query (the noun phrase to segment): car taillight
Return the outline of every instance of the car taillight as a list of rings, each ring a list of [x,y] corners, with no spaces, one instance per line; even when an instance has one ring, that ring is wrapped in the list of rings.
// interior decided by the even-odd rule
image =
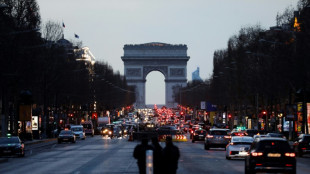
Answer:
[[[251,155],[256,157],[257,156],[262,156],[264,154],[261,152],[252,152]]]
[[[229,139],[232,137],[230,136],[224,136],[224,138]]]
[[[213,135],[207,135],[207,138],[213,138]]]
[[[234,145],[234,143],[230,143],[230,145]]]
[[[301,148],[302,150],[306,150],[306,148]]]
[[[292,167],[294,165],[292,164],[287,164],[284,166],[288,167]]]
[[[295,157],[295,153],[285,153],[285,156],[290,157]]]
[[[262,166],[262,164],[261,163],[257,163],[256,166]]]

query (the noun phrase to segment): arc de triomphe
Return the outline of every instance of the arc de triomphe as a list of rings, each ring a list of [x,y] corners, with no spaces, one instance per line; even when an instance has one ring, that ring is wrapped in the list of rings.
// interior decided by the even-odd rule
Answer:
[[[187,54],[187,45],[174,45],[154,42],[150,43],[133,45],[124,45],[124,56],[121,57],[124,63],[124,72],[128,85],[135,86],[136,98],[136,102],[135,104],[136,108],[145,108],[145,89],[146,77],[150,72],[155,71],[159,71],[164,75],[165,79],[165,86],[166,90],[165,99],[166,103],[164,104],[168,107],[174,107],[176,104],[174,100],[173,91],[173,87],[185,87],[187,82],[187,62],[190,58]]]

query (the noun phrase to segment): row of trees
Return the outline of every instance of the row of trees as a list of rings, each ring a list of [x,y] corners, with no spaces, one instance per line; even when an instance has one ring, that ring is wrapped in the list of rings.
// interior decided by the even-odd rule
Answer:
[[[310,63],[309,57],[310,53],[310,9],[309,0],[301,0],[298,4],[299,11],[295,12],[292,8],[287,8],[282,14],[278,14],[276,18],[278,25],[267,30],[262,29],[259,25],[250,27],[242,28],[237,35],[232,36],[228,41],[226,49],[215,51],[213,59],[213,73],[211,78],[202,83],[200,82],[190,82],[186,88],[182,90],[182,104],[194,107],[199,106],[200,101],[209,101],[214,104],[218,105],[218,108],[223,110],[227,109],[234,113],[238,111],[238,115],[249,115],[255,117],[262,110],[268,110],[268,113],[283,112],[285,104],[287,104],[305,100],[309,101],[310,87],[310,73],[309,69]],[[176,101],[179,101],[180,94],[176,94]]]
[[[10,121],[11,129],[16,132],[18,117],[18,105],[23,104],[36,104],[36,111],[46,116],[42,118],[42,122],[49,122],[47,115],[52,112],[65,114],[79,110],[82,111],[94,111],[94,109],[101,111],[109,109],[115,109],[130,105],[135,101],[133,89],[127,85],[125,78],[117,72],[115,73],[110,65],[104,62],[98,62],[93,65],[89,62],[75,60],[78,58],[74,51],[75,50],[81,49],[81,43],[73,43],[63,39],[63,29],[60,23],[49,21],[42,25],[39,11],[39,7],[36,0],[5,0],[0,2],[0,90],[0,98],[2,102],[1,113],[5,115],[4,121]],[[24,94],[31,96],[25,100]],[[94,106],[96,101],[96,109]]]

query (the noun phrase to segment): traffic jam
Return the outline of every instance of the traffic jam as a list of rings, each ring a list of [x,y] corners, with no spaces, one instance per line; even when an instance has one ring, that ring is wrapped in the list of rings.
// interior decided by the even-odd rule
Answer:
[[[67,144],[74,144],[79,140],[83,141],[90,137],[101,135],[103,139],[125,139],[129,141],[139,141],[143,137],[151,138],[156,136],[160,142],[166,141],[166,137],[170,136],[174,142],[186,142],[197,143],[199,140],[205,151],[217,149],[225,151],[225,157],[227,160],[240,159],[244,159],[245,173],[266,172],[283,172],[296,173],[296,158],[310,153],[310,135],[302,134],[293,142],[289,142],[285,136],[279,133],[272,133],[262,134],[258,131],[253,129],[246,129],[243,127],[236,127],[232,130],[224,125],[216,126],[198,118],[195,118],[184,111],[177,109],[170,109],[165,107],[158,109],[155,105],[154,109],[141,109],[133,111],[126,116],[118,119],[111,122],[110,117],[100,117],[93,121],[83,121],[78,125],[69,124],[57,134],[57,140],[58,144],[66,143]],[[20,140],[18,136],[12,136],[8,133],[7,137],[0,137],[0,156],[9,156],[14,155],[21,157],[25,157],[25,146],[24,142]]]

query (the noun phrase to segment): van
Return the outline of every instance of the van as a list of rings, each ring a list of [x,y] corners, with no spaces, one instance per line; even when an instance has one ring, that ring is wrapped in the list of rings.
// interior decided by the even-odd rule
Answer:
[[[86,136],[87,135],[91,135],[93,138],[94,134],[94,130],[93,125],[91,121],[85,121],[80,124],[83,126]]]

